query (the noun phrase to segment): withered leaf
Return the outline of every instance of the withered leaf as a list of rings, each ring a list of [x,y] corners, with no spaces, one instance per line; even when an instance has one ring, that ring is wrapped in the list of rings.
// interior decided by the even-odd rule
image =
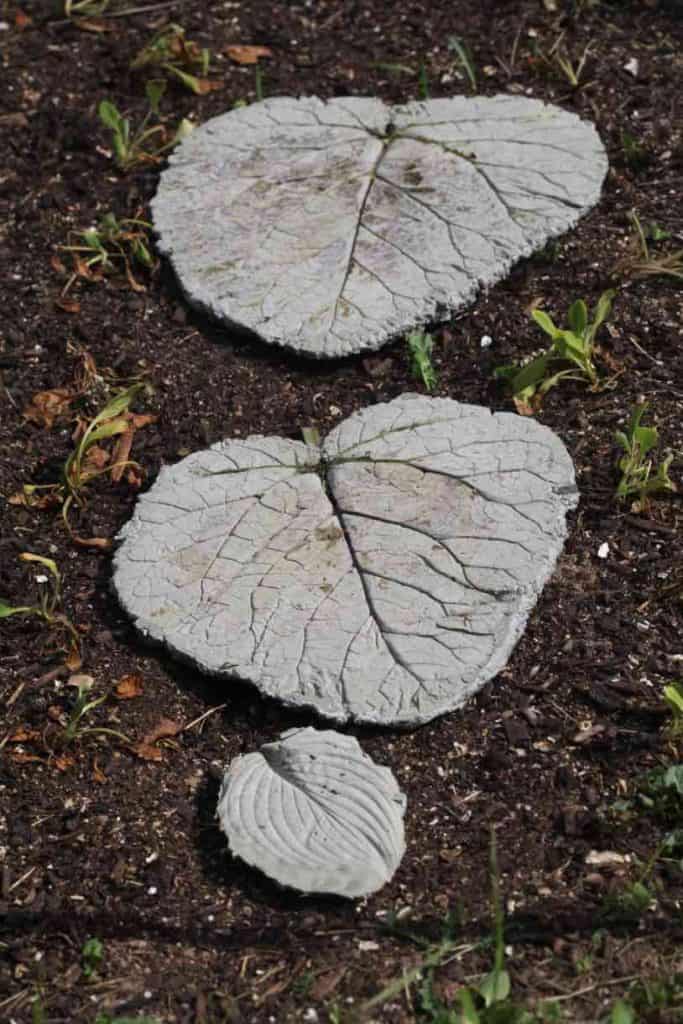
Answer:
[[[114,695],[120,700],[134,699],[143,693],[142,678],[139,674],[132,673],[124,676],[115,684],[114,691]]]
[[[110,538],[100,537],[94,537],[86,538],[72,533],[71,538],[77,546],[93,548],[104,550],[109,550],[112,546],[112,541]]]
[[[75,758],[65,754],[54,757],[52,762],[59,771],[63,772],[71,768],[75,765]]]
[[[80,304],[77,300],[68,298],[64,296],[60,296],[55,301],[55,306],[64,312],[71,314],[76,314],[80,312]]]
[[[142,740],[131,748],[132,752],[143,760],[158,761],[162,760],[162,751],[154,744],[161,739],[176,736],[183,728],[182,724],[173,721],[173,720],[162,718],[152,730],[144,736]]]
[[[66,416],[69,412],[70,404],[75,396],[69,388],[61,387],[54,389],[37,392],[23,412],[25,418],[39,426],[51,428],[56,420]]]
[[[41,735],[39,731],[24,726],[20,726],[9,735],[6,742],[13,743],[22,743],[40,741]]]
[[[272,52],[268,47],[255,45],[231,45],[226,48],[226,53],[231,59],[240,64],[256,64],[260,57],[272,57]]]

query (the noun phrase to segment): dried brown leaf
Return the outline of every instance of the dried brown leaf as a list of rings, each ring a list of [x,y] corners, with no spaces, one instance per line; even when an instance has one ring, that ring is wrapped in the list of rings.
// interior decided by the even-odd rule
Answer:
[[[53,758],[52,762],[57,769],[61,772],[64,772],[73,767],[76,763],[74,758],[68,755],[64,754]]]
[[[515,396],[513,398],[513,402],[518,413],[523,416],[530,417],[534,416],[537,410],[531,405],[525,401]]]
[[[126,700],[135,698],[143,694],[142,677],[138,674],[132,673],[126,675],[119,679],[114,688],[114,694],[118,700]]]
[[[335,990],[344,976],[347,970],[347,966],[342,966],[332,971],[327,972],[319,976],[316,980],[310,992],[311,999],[315,1001],[322,1001],[329,997]]]
[[[59,258],[56,254],[53,254],[50,259],[51,267],[52,265],[53,270],[62,276],[66,276],[68,272],[66,266]]]
[[[45,759],[43,757],[22,751],[8,751],[8,757],[14,762],[20,764],[24,763],[37,762],[43,763]]]
[[[60,296],[55,301],[55,306],[64,312],[71,314],[78,314],[80,311],[80,303],[74,299],[70,299],[65,296]]]
[[[7,737],[7,742],[12,743],[20,743],[40,741],[41,735],[39,731],[24,726],[20,726]]]
[[[231,45],[226,48],[225,52],[231,59],[240,64],[257,64],[260,57],[272,57],[272,52],[268,47],[251,45]]]
[[[117,483],[121,480],[129,458],[135,431],[135,426],[131,421],[128,427],[118,438],[112,454],[111,478],[113,482]]]
[[[57,419],[65,417],[69,412],[69,407],[75,396],[69,388],[61,387],[50,390],[37,392],[33,397],[30,403],[23,412],[24,417],[39,426],[51,428]]]
[[[104,550],[109,550],[112,546],[112,541],[110,538],[98,537],[94,537],[86,538],[72,533],[71,538],[77,546],[93,548]]]
[[[163,756],[161,750],[155,745],[158,740],[175,736],[182,731],[183,725],[163,717],[152,730],[144,736],[142,740],[131,748],[132,752],[142,759],[152,761],[161,761]]]
[[[72,672],[77,672],[82,666],[82,658],[78,648],[74,645],[69,652],[64,662],[65,666]]]
[[[82,464],[81,475],[84,480],[88,477],[96,474],[109,464],[111,456],[109,452],[104,448],[98,445],[92,445],[88,450]]]
[[[99,34],[112,31],[112,27],[102,20],[93,18],[78,18],[73,22],[78,29],[85,31]]]

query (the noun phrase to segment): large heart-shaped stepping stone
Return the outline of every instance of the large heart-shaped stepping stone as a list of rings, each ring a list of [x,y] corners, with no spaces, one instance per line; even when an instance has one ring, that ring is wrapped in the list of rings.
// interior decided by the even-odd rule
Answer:
[[[500,280],[516,260],[529,255],[574,224],[598,199],[608,163],[595,127],[563,109],[524,97],[495,97],[438,99],[390,108],[378,99],[348,97],[334,100],[275,98],[213,118],[184,140],[171,157],[152,205],[161,250],[169,255],[189,302],[232,326],[249,329],[265,341],[285,345],[312,357],[336,357],[378,347],[409,329],[448,314],[473,299],[479,287]]]
[[[235,758],[224,777],[216,813],[232,852],[279,882],[308,893],[332,893],[349,897],[363,896],[378,890],[392,877],[405,851],[403,819],[407,802],[388,767],[378,766],[364,753],[356,739],[336,732],[309,728],[286,731],[277,742],[264,745],[260,751]]]
[[[578,502],[572,463],[559,437],[535,420],[448,400],[407,395],[353,415],[330,433],[320,449],[291,440],[259,437],[224,441],[162,470],[155,484],[140,499],[116,555],[114,582],[122,603],[143,631],[215,676],[244,678],[288,704],[310,707],[332,720],[414,725],[458,706],[503,667],[560,552],[566,532],[565,513]]]

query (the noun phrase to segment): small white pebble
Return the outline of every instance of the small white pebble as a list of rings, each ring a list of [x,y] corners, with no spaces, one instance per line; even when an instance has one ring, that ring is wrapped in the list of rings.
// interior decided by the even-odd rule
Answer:
[[[480,348],[485,349],[492,345],[493,341],[492,337],[486,334],[480,339]]]
[[[157,894],[158,890],[156,886],[150,886],[147,891],[148,895],[153,896]]]
[[[319,1017],[317,1012],[315,1008],[309,1006],[304,1012],[303,1016],[303,1020],[307,1022],[307,1024],[317,1024]]]
[[[149,990],[145,990],[143,994],[144,999],[149,1000],[152,998],[152,992]]]
[[[41,575],[43,574],[35,576],[35,581],[40,584],[44,584],[48,582],[48,578],[47,575]]]
[[[610,550],[608,542],[603,542],[598,549],[597,556],[602,559],[607,559]]]
[[[633,57],[626,62],[623,67],[630,74],[634,77],[634,78],[638,76],[639,68],[639,63],[637,58]]]

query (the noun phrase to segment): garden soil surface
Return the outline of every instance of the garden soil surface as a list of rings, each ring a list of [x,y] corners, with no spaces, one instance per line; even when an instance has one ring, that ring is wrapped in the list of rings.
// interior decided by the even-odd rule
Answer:
[[[683,19],[677,2],[403,2],[322,0],[304,3],[113,0],[104,14],[68,20],[57,0],[2,4],[0,122],[0,496],[0,597],[13,606],[35,605],[50,592],[50,567],[20,559],[23,551],[54,560],[63,578],[58,612],[76,627],[78,646],[64,623],[24,613],[3,619],[0,637],[0,1020],[66,1022],[139,1016],[167,1022],[434,1021],[410,976],[370,1007],[365,1002],[415,967],[449,921],[455,947],[434,975],[431,996],[455,1007],[460,986],[473,985],[492,963],[489,850],[495,832],[505,924],[506,961],[516,1002],[534,1007],[549,999],[568,1021],[600,1021],[638,979],[668,979],[668,994],[640,998],[639,1020],[673,1021],[674,975],[682,970],[682,873],[675,857],[656,854],[667,827],[644,810],[625,811],[645,773],[676,760],[662,688],[683,676],[683,294],[680,280],[655,275],[637,281],[613,268],[634,243],[629,212],[671,234],[650,246],[655,259],[683,245]],[[462,709],[411,732],[354,729],[366,753],[391,768],[407,796],[407,853],[391,884],[363,902],[304,897],[280,888],[230,855],[214,818],[219,781],[229,760],[315,718],[289,712],[243,683],[217,683],[145,645],[111,594],[111,542],[162,467],[219,439],[265,433],[299,439],[305,426],[325,432],[357,409],[418,389],[402,338],[372,357],[313,364],[231,333],[191,312],[164,261],[126,273],[72,277],[74,257],[63,248],[106,213],[147,220],[161,162],[119,171],[96,107],[106,97],[138,125],[145,112],[145,73],[130,71],[131,58],[170,19],[211,52],[211,90],[199,96],[170,80],[160,111],[169,130],[184,116],[197,123],[257,96],[256,66],[235,61],[227,47],[255,43],[271,50],[258,64],[264,95],[377,95],[389,102],[469,93],[472,85],[448,39],[456,35],[468,45],[479,94],[516,93],[548,99],[595,122],[610,156],[602,200],[577,226],[433,333],[439,396],[514,410],[493,369],[538,352],[545,342],[529,311],[540,306],[562,322],[572,301],[616,288],[613,311],[599,338],[600,389],[566,382],[549,392],[536,416],[559,433],[575,460],[581,497],[563,554],[505,670]],[[64,528],[56,487],[25,493],[24,485],[56,485],[79,431],[121,389],[140,381],[136,412],[130,465],[116,483],[106,471],[87,483]],[[645,510],[616,500],[616,432],[641,400],[661,436],[656,461],[671,450],[678,493],[655,495]],[[629,915],[622,894],[643,876],[652,898]],[[95,705],[73,723],[79,677],[84,677]],[[105,471],[117,438],[102,441],[88,467]],[[577,87],[561,69],[557,53],[583,65]],[[83,957],[89,938],[102,945]]]

